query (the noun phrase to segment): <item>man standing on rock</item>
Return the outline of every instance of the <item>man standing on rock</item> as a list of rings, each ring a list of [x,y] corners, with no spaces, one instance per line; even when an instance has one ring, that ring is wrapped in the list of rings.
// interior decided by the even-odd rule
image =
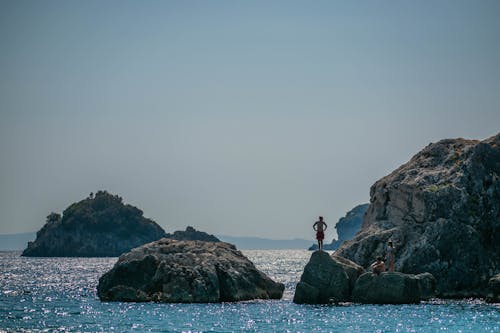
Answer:
[[[324,232],[327,228],[327,224],[323,221],[323,217],[321,216],[319,216],[319,221],[317,221],[313,224],[313,228],[316,232],[316,238],[318,242],[318,245],[319,251],[322,251],[323,245],[324,236]]]

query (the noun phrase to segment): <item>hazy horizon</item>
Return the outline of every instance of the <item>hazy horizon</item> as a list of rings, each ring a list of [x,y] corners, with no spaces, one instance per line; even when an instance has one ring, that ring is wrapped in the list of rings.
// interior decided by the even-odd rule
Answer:
[[[0,1],[0,173],[0,234],[29,232],[41,229],[50,211],[61,212],[70,204],[102,189],[121,196],[125,202],[138,207],[169,232],[191,226],[212,234],[283,239],[313,239],[312,224],[321,214],[330,226],[325,239],[336,237],[333,226],[352,207],[369,201],[369,186],[401,165],[432,141],[460,137],[481,140],[500,132],[500,1],[336,2],[265,1],[245,2],[219,1]]]

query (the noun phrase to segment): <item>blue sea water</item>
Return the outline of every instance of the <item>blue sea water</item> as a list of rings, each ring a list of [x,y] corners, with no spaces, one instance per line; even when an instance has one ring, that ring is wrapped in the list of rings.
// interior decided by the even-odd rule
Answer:
[[[0,252],[0,332],[192,332],[500,332],[500,306],[487,304],[480,300],[447,301],[437,300],[416,305],[369,305],[325,306],[297,305],[292,302],[295,286],[310,255],[309,251],[295,250],[251,250],[243,252],[263,271],[276,280],[284,283],[286,287],[283,299],[278,301],[254,301],[238,303],[206,304],[109,303],[101,303],[95,294],[98,278],[115,264],[117,258],[22,258],[19,252]]]

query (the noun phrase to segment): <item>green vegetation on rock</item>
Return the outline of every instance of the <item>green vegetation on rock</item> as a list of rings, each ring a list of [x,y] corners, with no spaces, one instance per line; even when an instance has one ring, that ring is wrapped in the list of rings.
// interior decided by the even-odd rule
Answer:
[[[141,210],[128,204],[124,204],[122,198],[104,191],[98,191],[95,196],[91,193],[89,197],[70,205],[62,214],[52,213],[47,216],[46,224],[38,231],[36,241],[28,243],[28,248],[24,250],[22,256],[117,256],[145,243],[151,242],[165,236],[165,231],[153,221],[144,217]]]

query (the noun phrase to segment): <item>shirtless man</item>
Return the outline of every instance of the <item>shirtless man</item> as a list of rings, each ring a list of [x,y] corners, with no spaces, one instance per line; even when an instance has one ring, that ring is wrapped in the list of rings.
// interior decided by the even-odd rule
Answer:
[[[377,275],[381,274],[380,273],[385,271],[385,265],[383,260],[382,262],[382,257],[379,256],[374,263],[372,263],[370,267],[371,267],[373,273]]]
[[[324,232],[327,228],[327,224],[323,221],[323,217],[321,216],[319,216],[319,221],[317,221],[313,224],[313,228],[316,232],[316,238],[318,242],[318,245],[319,251],[322,251],[324,236]]]

